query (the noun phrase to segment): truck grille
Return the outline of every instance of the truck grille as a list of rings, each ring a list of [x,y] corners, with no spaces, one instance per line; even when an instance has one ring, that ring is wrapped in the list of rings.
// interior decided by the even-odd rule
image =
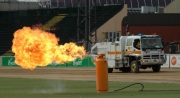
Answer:
[[[164,55],[147,55],[143,56],[143,59],[159,59],[164,58]]]

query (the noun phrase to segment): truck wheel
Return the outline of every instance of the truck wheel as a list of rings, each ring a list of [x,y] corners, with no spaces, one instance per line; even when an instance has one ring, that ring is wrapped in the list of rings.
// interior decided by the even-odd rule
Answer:
[[[131,72],[136,73],[140,72],[139,71],[139,66],[137,62],[138,61],[132,61],[131,64]]]
[[[152,66],[152,68],[153,72],[159,72],[161,68],[161,65],[156,65]]]
[[[108,68],[108,73],[112,73],[113,72],[113,68]]]

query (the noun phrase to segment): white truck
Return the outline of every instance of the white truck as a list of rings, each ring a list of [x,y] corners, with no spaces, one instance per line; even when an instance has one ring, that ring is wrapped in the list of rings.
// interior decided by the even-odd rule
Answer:
[[[123,72],[131,72],[138,73],[140,68],[142,69],[151,68],[155,72],[159,72],[161,68],[161,64],[162,66],[166,61],[166,57],[164,53],[164,48],[163,41],[161,37],[157,35],[134,35],[130,36],[122,36],[114,38],[116,39],[116,40],[109,42],[99,42],[95,44],[91,48],[91,54],[96,55],[101,54],[105,54],[105,57],[108,63],[108,73],[112,73],[113,71],[113,69],[118,69]]]

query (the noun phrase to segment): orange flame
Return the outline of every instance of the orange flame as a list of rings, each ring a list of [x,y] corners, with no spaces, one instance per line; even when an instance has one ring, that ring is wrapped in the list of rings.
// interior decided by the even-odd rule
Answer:
[[[32,29],[29,27],[23,27],[23,28],[18,30],[14,33],[14,37],[13,41],[12,50],[15,54],[15,63],[21,66],[22,68],[34,70],[37,66],[46,66],[54,61],[57,63],[63,63],[72,61],[76,59],[77,58],[83,58],[83,57],[86,53],[84,47],[80,46],[78,46],[74,43],[67,43],[63,45],[58,45],[59,38],[58,40],[54,34],[47,32],[43,31],[39,29]]]

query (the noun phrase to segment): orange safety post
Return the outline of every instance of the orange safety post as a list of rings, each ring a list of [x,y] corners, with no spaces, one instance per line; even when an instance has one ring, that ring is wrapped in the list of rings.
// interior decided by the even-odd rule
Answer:
[[[95,61],[96,65],[96,87],[97,93],[104,93],[108,92],[108,67],[107,62],[104,56],[106,55],[102,54],[99,54],[96,59],[96,63]]]

